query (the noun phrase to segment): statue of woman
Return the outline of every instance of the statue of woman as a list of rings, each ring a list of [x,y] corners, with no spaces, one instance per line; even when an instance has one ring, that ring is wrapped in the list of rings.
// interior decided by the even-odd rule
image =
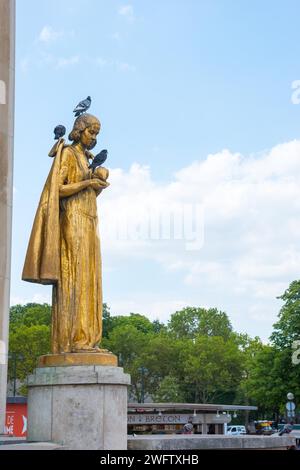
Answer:
[[[69,136],[72,145],[65,145],[63,138],[58,143],[53,164],[41,196],[32,230],[23,271],[22,279],[26,281],[53,285],[52,308],[52,354],[71,352],[99,352],[97,345],[101,339],[102,329],[102,306],[101,261],[96,198],[109,184],[106,180],[109,171],[101,167],[93,172],[89,170],[88,151],[94,147],[101,126],[97,118],[89,114],[83,114],[75,120],[73,129]]]

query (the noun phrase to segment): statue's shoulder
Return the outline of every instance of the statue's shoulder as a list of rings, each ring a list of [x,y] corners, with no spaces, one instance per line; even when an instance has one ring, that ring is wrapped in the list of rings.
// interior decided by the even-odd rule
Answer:
[[[63,148],[62,149],[62,154],[65,155],[72,155],[73,157],[74,153],[72,146],[69,144],[64,144]]]
[[[64,155],[71,154],[73,154],[72,148],[70,144],[66,144],[64,140],[62,138],[58,140],[51,149],[48,154],[48,156],[52,158],[56,157],[57,154],[59,149],[61,149],[61,153]]]
[[[61,139],[57,140],[51,149],[48,154],[49,157],[54,158],[57,154],[58,151],[60,147],[64,149],[65,143],[64,139],[60,138]]]

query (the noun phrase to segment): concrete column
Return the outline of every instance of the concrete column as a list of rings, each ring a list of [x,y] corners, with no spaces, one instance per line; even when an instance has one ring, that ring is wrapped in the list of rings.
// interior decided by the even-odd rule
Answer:
[[[11,237],[12,216],[13,168],[13,129],[14,107],[14,69],[15,29],[15,0],[0,0],[0,434],[3,432],[6,406],[7,365],[8,343],[9,304],[10,288]]]

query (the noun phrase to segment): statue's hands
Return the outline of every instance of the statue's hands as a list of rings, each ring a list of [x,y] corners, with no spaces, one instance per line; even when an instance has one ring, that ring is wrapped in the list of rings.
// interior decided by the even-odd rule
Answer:
[[[104,167],[99,167],[94,170],[93,177],[100,178],[98,179],[106,181],[109,175],[109,170]]]
[[[103,189],[110,185],[109,184],[109,183],[104,181],[97,178],[89,180],[89,187],[91,187],[96,191],[100,191],[98,190]]]

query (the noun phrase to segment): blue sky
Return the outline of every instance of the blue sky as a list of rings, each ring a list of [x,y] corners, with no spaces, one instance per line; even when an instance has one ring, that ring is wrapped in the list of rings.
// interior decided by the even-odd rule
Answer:
[[[72,124],[72,109],[81,98],[91,95],[93,100],[91,111],[101,118],[102,126],[98,147],[109,149],[108,167],[111,171],[111,186],[99,201],[100,227],[102,242],[104,298],[115,314],[133,311],[166,321],[172,312],[184,305],[215,306],[228,312],[235,329],[268,338],[281,303],[276,298],[298,275],[300,267],[298,184],[300,173],[300,143],[300,107],[292,103],[292,82],[300,78],[299,46],[300,42],[299,18],[300,4],[296,1],[282,1],[154,0],[150,1],[52,0],[17,0],[16,87],[13,249],[11,302],[49,299],[50,288],[21,282],[20,278],[29,235],[39,196],[51,163],[47,155],[53,141],[52,130],[57,123],[64,123],[69,130]],[[199,251],[188,252],[183,241],[112,241],[113,233],[102,234],[108,227],[111,215],[128,211],[133,220],[142,212],[147,213],[152,201],[159,207],[173,203],[204,206],[204,243]]]

